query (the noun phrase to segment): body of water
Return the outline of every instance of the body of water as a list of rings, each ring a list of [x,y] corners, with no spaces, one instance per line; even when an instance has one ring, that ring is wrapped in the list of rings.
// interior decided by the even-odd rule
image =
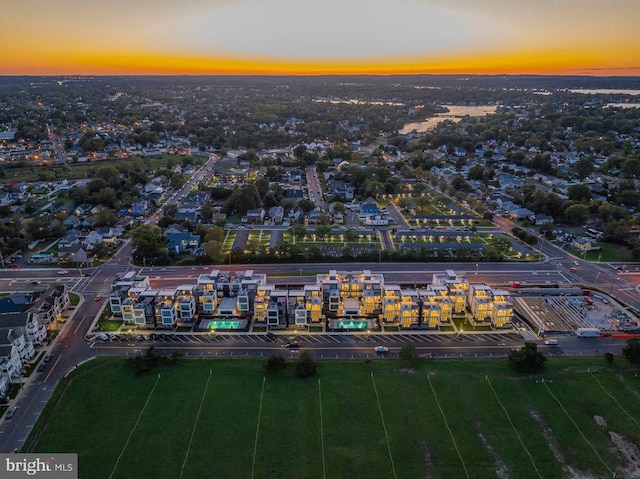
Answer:
[[[443,121],[448,120],[456,122],[466,116],[478,117],[493,113],[497,110],[497,106],[491,105],[465,106],[445,105],[449,112],[436,114],[435,116],[419,122],[406,123],[398,133],[405,134],[415,131],[419,133],[425,132],[434,127]]]
[[[608,103],[605,107],[626,108],[640,108],[640,103]]]
[[[640,90],[628,89],[569,89],[568,91],[575,93],[590,94],[614,94],[635,95],[640,95]]]
[[[354,99],[313,99],[314,102],[320,102],[336,104],[356,104],[379,105],[404,106],[404,104],[399,102],[383,101],[369,101]]]

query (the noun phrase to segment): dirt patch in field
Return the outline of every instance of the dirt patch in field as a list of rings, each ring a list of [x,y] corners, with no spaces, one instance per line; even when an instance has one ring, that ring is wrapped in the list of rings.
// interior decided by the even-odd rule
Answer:
[[[496,452],[493,446],[492,446],[481,432],[477,432],[479,437],[483,444],[488,454],[493,460],[495,464],[495,468],[496,474],[499,479],[510,479],[510,475],[507,467],[500,456]],[[481,428],[481,424],[477,422],[476,426],[476,430],[479,431]]]
[[[600,427],[605,428],[607,427],[607,424],[605,419],[601,417],[596,415],[594,418],[595,421]]]
[[[425,479],[430,479],[431,475],[433,464],[431,455],[429,449],[425,440],[421,440],[419,444],[419,449],[421,453],[425,467]]]
[[[616,447],[623,455],[627,459],[628,463],[624,469],[624,474],[628,477],[638,477],[640,474],[640,450],[637,445],[634,444],[621,435],[612,431],[608,431],[612,441]]]
[[[575,470],[571,465],[567,464],[564,457],[561,452],[560,447],[556,439],[550,426],[545,423],[536,410],[530,410],[529,413],[541,430],[544,437],[554,457],[565,472],[568,478],[573,479],[595,479],[595,477],[585,473]]]
[[[627,380],[626,379],[623,375],[619,374],[615,376],[624,386],[627,391],[632,395],[639,400],[640,400],[640,393],[628,384]]]
[[[593,417],[597,424],[604,429],[606,429],[615,447],[623,456],[627,462],[623,469],[624,476],[629,477],[638,477],[640,474],[640,450],[637,445],[628,440],[622,435],[608,429],[607,423],[605,419],[597,415]]]

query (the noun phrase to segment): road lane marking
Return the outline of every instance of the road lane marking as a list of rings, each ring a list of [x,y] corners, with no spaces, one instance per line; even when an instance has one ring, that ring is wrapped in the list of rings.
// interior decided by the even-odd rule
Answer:
[[[80,320],[76,328],[75,329],[73,334],[75,335],[81,326],[83,321],[83,319],[80,319]]]
[[[56,365],[57,365],[60,360],[62,356],[60,355],[59,354],[56,360],[50,369],[49,372],[45,378],[44,381],[47,381],[54,370]]]

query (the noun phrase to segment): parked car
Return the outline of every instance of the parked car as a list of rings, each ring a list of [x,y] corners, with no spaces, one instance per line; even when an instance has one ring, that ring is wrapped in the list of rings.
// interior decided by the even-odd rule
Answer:
[[[277,340],[277,336],[273,333],[272,332],[268,332],[266,335],[267,338],[273,341],[275,341]]]
[[[15,406],[13,406],[9,408],[5,414],[5,418],[8,420],[10,420],[14,415],[17,409],[17,407]]]
[[[47,365],[45,364],[47,363],[42,362],[38,365],[37,370],[37,372],[43,372]]]
[[[379,345],[374,348],[374,351],[379,354],[385,354],[389,352],[389,351],[388,347],[383,346]]]
[[[50,362],[51,358],[52,358],[52,354],[51,353],[47,353],[43,358],[42,362],[46,363]]]

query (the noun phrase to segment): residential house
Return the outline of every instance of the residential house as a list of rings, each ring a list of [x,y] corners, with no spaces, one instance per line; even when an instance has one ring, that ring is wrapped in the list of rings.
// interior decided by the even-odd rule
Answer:
[[[95,231],[92,231],[88,234],[87,235],[84,240],[84,244],[90,249],[94,248],[97,244],[101,243],[103,239],[101,234],[94,230]]]
[[[102,237],[102,241],[111,243],[117,240],[118,236],[120,236],[123,231],[121,227],[110,227],[96,227],[95,230]]]
[[[184,199],[185,203],[191,204],[202,207],[209,201],[210,197],[209,193],[206,191],[192,191]]]
[[[79,217],[74,214],[72,214],[63,220],[63,225],[67,228],[74,228],[79,225],[80,221]]]
[[[69,307],[70,303],[69,295],[67,286],[63,284],[53,284],[48,287],[31,305],[26,311],[28,321],[36,321],[41,325],[47,327],[52,325],[56,320],[61,318],[64,311]]]
[[[599,247],[595,246],[593,239],[585,237],[577,237],[572,241],[572,246],[579,250],[580,252],[585,253],[590,251],[599,249]]]
[[[77,265],[90,265],[92,262],[87,252],[88,248],[86,245],[78,244],[74,244],[67,247],[59,247],[58,252],[58,261],[62,263],[73,263]]]
[[[284,190],[285,196],[286,198],[291,199],[292,199],[297,203],[303,199],[304,199],[304,193],[301,189],[293,188],[289,188]]]
[[[529,218],[532,214],[533,216],[534,212],[526,208],[516,208],[514,209],[513,209],[508,212],[509,216],[513,219],[519,220]]]
[[[7,339],[6,341],[0,341],[0,395],[5,395],[8,391],[11,385],[11,383],[20,381],[21,375],[20,371],[21,369],[22,363],[18,349]]]
[[[80,238],[84,236],[80,231],[74,230],[69,230],[65,236],[59,240],[58,244],[58,248],[62,248],[69,247],[80,242]]]
[[[178,254],[188,252],[192,253],[196,251],[200,245],[200,235],[194,235],[181,225],[173,224],[165,229],[163,236],[168,239],[168,245],[167,245],[169,253],[173,253]]]
[[[377,202],[374,198],[370,197],[363,201],[360,208],[362,214],[372,215],[379,214],[380,212]]]
[[[254,223],[261,222],[264,220],[265,214],[265,210],[262,208],[258,208],[256,209],[249,209],[246,214],[246,216],[247,222]]]
[[[89,214],[93,207],[92,205],[87,203],[83,203],[74,210],[74,214],[80,217]]]
[[[194,224],[200,222],[200,214],[201,206],[195,204],[188,203],[179,206],[173,218],[178,221],[189,221]]]
[[[539,214],[535,214],[530,216],[529,215],[529,220],[537,226],[543,225],[546,224],[553,224],[555,219],[551,216]]]
[[[285,210],[282,206],[274,206],[269,209],[268,214],[274,224],[278,224],[283,223]]]

